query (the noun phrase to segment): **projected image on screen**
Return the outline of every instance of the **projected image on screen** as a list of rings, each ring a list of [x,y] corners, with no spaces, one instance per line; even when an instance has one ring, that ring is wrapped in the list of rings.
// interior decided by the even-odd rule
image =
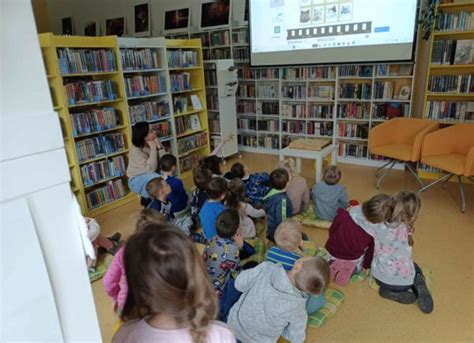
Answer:
[[[230,13],[230,0],[219,0],[212,2],[206,2],[201,4],[201,20],[200,24],[201,28],[206,28],[220,26],[224,26],[229,25]]]
[[[250,0],[250,13],[265,13],[265,16],[251,15],[250,23],[251,47],[251,59],[253,65],[357,62],[365,61],[406,60],[412,59],[417,5],[417,0]]]

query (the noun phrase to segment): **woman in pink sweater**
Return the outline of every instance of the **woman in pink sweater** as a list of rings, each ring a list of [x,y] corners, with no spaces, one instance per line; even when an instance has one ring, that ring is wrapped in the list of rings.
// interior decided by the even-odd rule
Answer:
[[[115,255],[103,279],[105,290],[108,295],[114,300],[114,310],[120,314],[122,311],[126,301],[128,292],[124,263],[124,246],[122,246]],[[136,224],[136,232],[140,231],[146,227],[149,223],[165,223],[166,221],[162,215],[156,211],[149,209],[144,209],[139,212]]]
[[[305,210],[309,203],[310,198],[309,195],[309,191],[306,180],[298,174],[294,161],[291,157],[277,163],[277,168],[282,168],[287,170],[290,176],[290,180],[286,188],[286,192],[292,204],[293,208],[293,215],[294,215]]]

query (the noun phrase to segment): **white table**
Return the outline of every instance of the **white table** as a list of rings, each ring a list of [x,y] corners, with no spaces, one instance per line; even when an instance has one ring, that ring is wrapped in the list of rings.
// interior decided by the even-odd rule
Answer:
[[[316,182],[320,182],[322,173],[322,163],[325,158],[331,153],[331,165],[336,165],[336,155],[337,145],[331,144],[319,151],[315,151],[298,149],[288,147],[283,149],[279,153],[279,157],[280,161],[284,159],[286,155],[287,156],[296,158],[296,167],[299,174],[301,171],[301,160],[302,158],[315,160],[316,178]]]

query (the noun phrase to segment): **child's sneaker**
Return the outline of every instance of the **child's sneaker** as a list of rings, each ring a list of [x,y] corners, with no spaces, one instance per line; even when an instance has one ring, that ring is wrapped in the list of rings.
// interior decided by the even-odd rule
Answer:
[[[412,292],[408,291],[398,292],[391,291],[384,288],[380,287],[379,291],[379,295],[384,298],[387,299],[403,304],[412,304],[417,301],[417,296]]]
[[[416,293],[418,297],[418,304],[422,312],[428,314],[432,312],[434,305],[432,296],[427,288],[424,276],[422,274],[416,273],[414,281],[414,288]]]

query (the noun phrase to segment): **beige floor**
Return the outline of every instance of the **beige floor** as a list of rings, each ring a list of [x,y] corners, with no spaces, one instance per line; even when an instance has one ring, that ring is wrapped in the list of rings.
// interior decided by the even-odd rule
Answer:
[[[346,295],[346,300],[334,318],[320,328],[307,330],[307,342],[474,342],[474,186],[465,185],[468,204],[465,215],[459,211],[459,195],[457,185],[452,182],[445,191],[439,185],[422,195],[423,204],[416,226],[414,253],[414,260],[422,265],[428,266],[433,270],[435,310],[432,314],[426,315],[420,312],[416,305],[401,305],[382,299],[363,282],[347,286],[342,290]],[[343,174],[342,183],[347,187],[350,197],[363,200],[377,193],[374,181],[374,168],[340,164]],[[97,218],[106,233],[121,231],[126,238],[133,230],[133,213],[141,207],[135,203],[124,206]],[[112,310],[112,302],[105,294],[101,281],[92,284],[97,308],[97,312],[104,341],[110,342],[113,327],[117,319]],[[381,191],[391,193],[404,189],[416,191],[416,183],[408,172],[394,171],[384,181]],[[255,154],[244,154],[243,161],[254,171],[271,171],[277,161],[277,157]],[[304,229],[316,243],[323,245],[327,237],[327,230]],[[310,188],[314,182],[314,167],[308,161],[303,163],[303,176],[307,178]],[[225,169],[233,162],[229,161]]]

